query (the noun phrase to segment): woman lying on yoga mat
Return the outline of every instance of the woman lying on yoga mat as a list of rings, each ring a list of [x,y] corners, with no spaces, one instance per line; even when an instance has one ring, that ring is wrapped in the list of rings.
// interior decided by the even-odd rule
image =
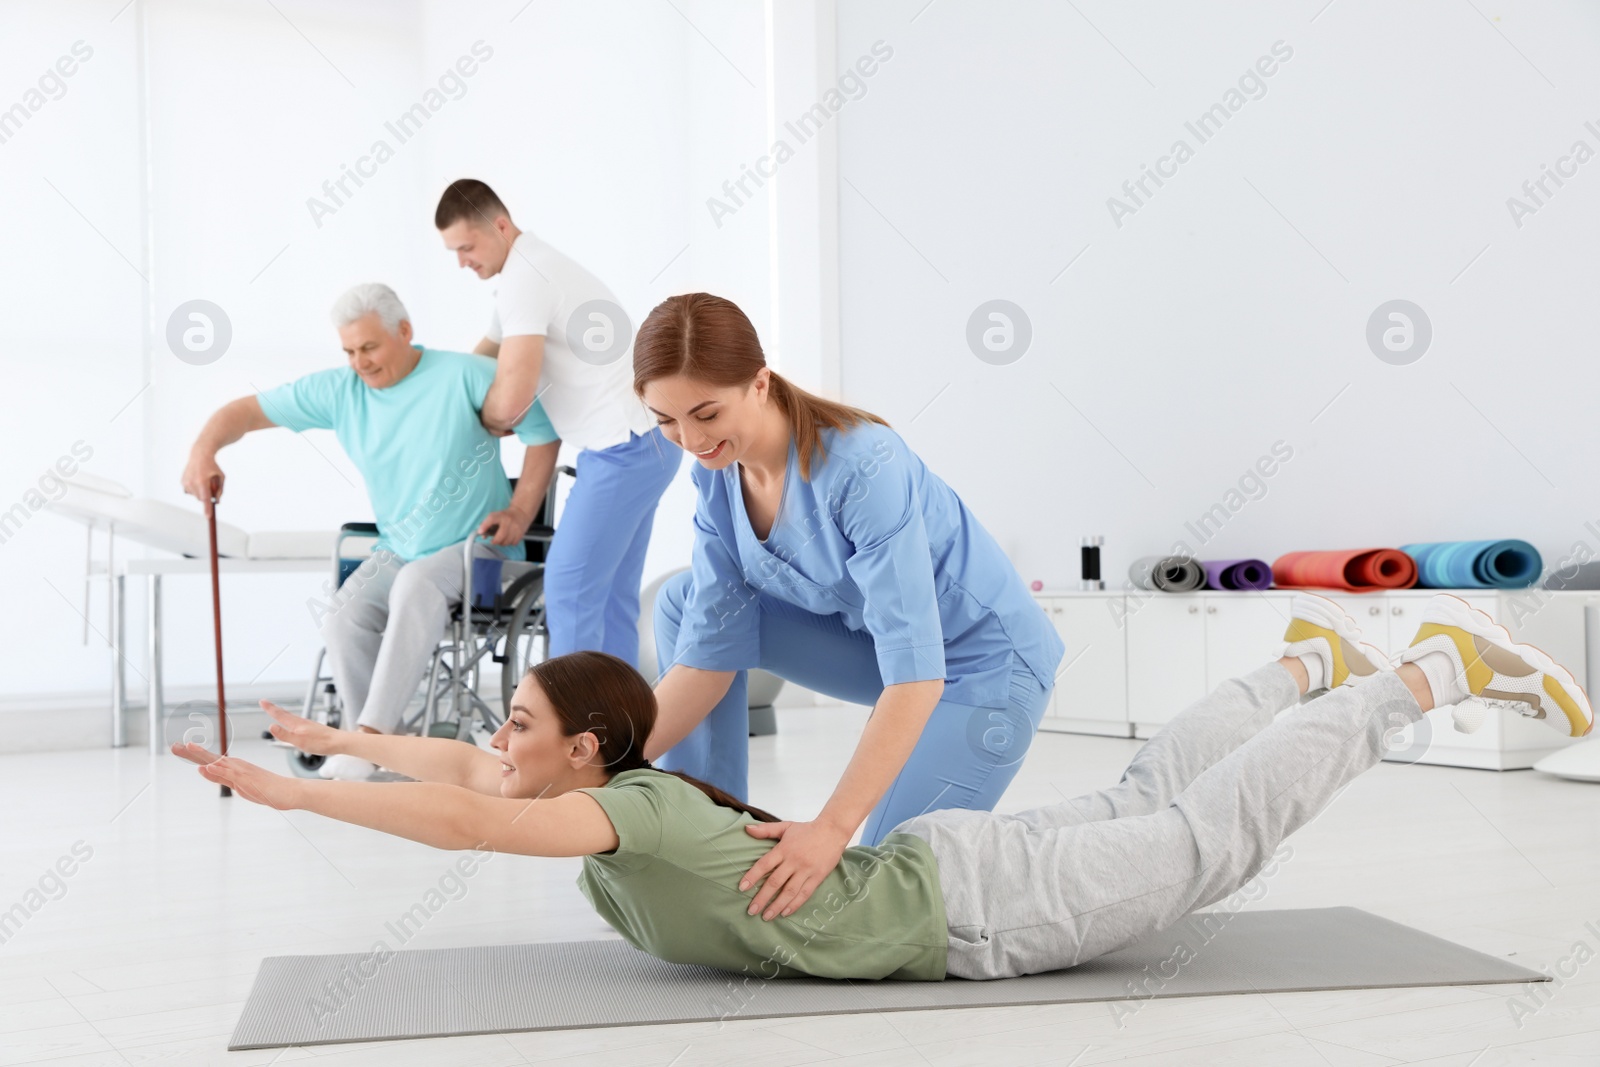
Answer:
[[[1297,595],[1283,657],[1222,685],[1185,710],[1139,750],[1116,787],[1015,815],[955,809],[926,812],[901,823],[875,847],[851,847],[807,903],[793,914],[754,916],[746,871],[773,843],[745,832],[755,822],[777,820],[694,780],[650,767],[640,753],[656,717],[652,690],[620,659],[588,650],[533,666],[515,693],[510,718],[491,740],[497,756],[454,740],[337,731],[268,705],[274,735],[312,753],[350,752],[423,781],[412,783],[343,782],[284,777],[192,744],[172,746],[209,780],[228,785],[241,797],[279,809],[301,808],[445,849],[487,848],[501,853],[585,857],[579,887],[601,915],[635,947],[669,961],[707,965],[756,975],[921,980],[998,978],[1068,967],[1129,944],[1237,890],[1264,866],[1282,839],[1316,815],[1345,784],[1384,755],[1386,735],[1435,706],[1475,698],[1542,719],[1564,735],[1588,733],[1594,717],[1586,696],[1569,672],[1453,595],[1434,596],[1414,641],[1391,671],[1381,651],[1360,643],[1355,622],[1324,597]],[[1295,708],[1303,693],[1324,686],[1327,694]]]

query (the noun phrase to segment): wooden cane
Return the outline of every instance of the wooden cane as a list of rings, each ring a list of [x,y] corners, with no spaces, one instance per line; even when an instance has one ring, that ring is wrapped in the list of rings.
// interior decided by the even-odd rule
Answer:
[[[210,567],[213,605],[218,717],[220,738],[220,754],[226,758],[228,752],[228,733],[226,723],[226,708],[223,666],[221,615],[220,608],[220,587],[215,506],[219,495],[218,479],[213,477],[209,484],[209,498],[206,503],[206,514],[208,522]],[[221,785],[219,793],[223,798],[233,795],[229,786]]]

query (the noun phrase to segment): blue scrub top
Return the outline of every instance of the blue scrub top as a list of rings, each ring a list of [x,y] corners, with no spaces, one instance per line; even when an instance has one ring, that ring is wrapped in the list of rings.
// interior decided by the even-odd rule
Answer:
[[[495,361],[485,356],[434,350],[413,345],[420,353],[415,369],[393,385],[380,389],[369,387],[349,365],[313,373],[257,395],[265,416],[275,424],[299,432],[312,428],[332,430],[364,479],[380,535],[378,544],[409,562],[469,539],[489,513],[507,507],[512,493],[500,458],[499,441],[480,424],[479,412],[495,376]],[[538,445],[558,439],[541,406],[536,401],[514,430],[523,444]],[[524,559],[521,543],[499,549],[507,559]]]
[[[777,518],[765,543],[756,538],[745,510],[737,462],[717,472],[695,462],[690,473],[697,492],[691,590],[674,652],[677,662],[706,670],[735,670],[760,666],[758,594],[764,593],[820,615],[839,614],[850,629],[871,634],[883,684],[945,679],[944,701],[978,707],[1007,707],[1014,660],[1020,660],[1047,690],[1065,651],[1061,638],[1002,550],[947,484],[933,473],[892,428],[864,421],[844,430],[822,430],[824,458],[813,464],[811,481],[802,481],[793,437]]]

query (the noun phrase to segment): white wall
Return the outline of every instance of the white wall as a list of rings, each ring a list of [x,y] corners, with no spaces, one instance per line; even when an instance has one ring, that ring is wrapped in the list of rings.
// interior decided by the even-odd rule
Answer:
[[[650,4],[293,2],[142,0],[110,21],[117,5],[40,2],[0,10],[0,55],[13,72],[0,107],[18,99],[31,78],[82,38],[96,50],[66,87],[0,149],[0,189],[12,207],[0,275],[13,299],[0,323],[0,358],[8,371],[0,508],[11,506],[80,438],[95,451],[85,470],[126,483],[137,493],[192,507],[177,482],[193,434],[221,402],[342,361],[326,309],[354,281],[384,279],[403,295],[427,344],[469,349],[483,333],[491,287],[456,270],[430,221],[445,182],[470,173],[493,183],[523,224],[592,267],[615,289],[637,323],[666,294],[703,287],[729,293],[765,327],[767,226],[758,207],[719,231],[711,227],[703,197],[762,144],[764,63],[761,9],[731,0],[677,5]],[[0,547],[1,692],[13,705],[47,693],[104,700],[110,680],[105,644],[78,645],[82,529],[41,511]],[[359,478],[330,433],[265,431],[221,454],[229,480],[219,516],[246,529],[316,529],[371,516]],[[295,692],[318,642],[305,603],[323,579],[310,575],[224,581],[226,670],[231,684],[280,682]],[[202,580],[166,581],[168,699],[212,682],[209,590]],[[199,296],[219,304],[233,321],[233,346],[219,362],[199,367],[180,362],[164,346],[165,320],[177,304]],[[493,51],[415,137],[400,145],[383,125],[414,103],[477,41]],[[687,561],[691,506],[686,468],[660,509],[646,577]],[[395,154],[331,214],[315,217],[306,204],[384,137]],[[130,696],[142,698],[143,591],[130,589]],[[105,632],[105,591],[96,589],[90,619]],[[507,467],[520,468],[520,448],[505,446]]]
[[[1599,518],[1592,400],[1600,381],[1592,314],[1600,267],[1590,239],[1600,221],[1600,161],[1588,164],[1518,229],[1505,201],[1580,138],[1600,150],[1596,54],[1600,13],[1590,4],[1386,4],[1353,0],[1215,5],[999,4],[862,0],[839,6],[839,66],[884,40],[895,55],[839,115],[844,396],[886,416],[967,501],[1029,579],[1076,587],[1080,535],[1105,533],[1107,571],[1116,585],[1135,556],[1167,550],[1280,439],[1295,455],[1207,541],[1185,538],[1205,558],[1458,538],[1523,536],[1554,562]],[[1409,367],[1380,363],[1364,342],[1367,316],[1393,297],[1419,303],[1435,327],[1431,350]],[[1033,345],[1018,363],[997,367],[977,360],[964,339],[968,315],[993,297],[1017,302],[1033,322]],[[1205,145],[1184,129],[1280,39],[1294,53]],[[1182,136],[1197,150],[1119,229],[1105,202]]]
[[[1589,132],[1599,17],[1590,6],[1522,3],[1487,13],[1453,4],[1238,4],[1215,8],[855,0],[838,6],[836,41],[767,34],[765,6],[734,0],[443,3],[141,0],[132,6],[39,1],[0,8],[1,109],[24,97],[37,75],[82,39],[95,53],[0,149],[0,189],[9,205],[0,352],[6,371],[0,510],[18,502],[77,440],[95,450],[88,469],[174,503],[186,447],[206,414],[226,399],[339,361],[325,308],[348,283],[380,277],[400,288],[429,343],[469,347],[482,332],[490,288],[455,269],[430,225],[438,190],[464,173],[492,181],[523,223],[604,275],[638,321],[668,293],[708,288],[748,310],[780,367],[823,387],[838,365],[785,347],[773,300],[812,212],[826,229],[828,208],[784,201],[801,181],[825,191],[828,166],[806,161],[720,219],[707,204],[764,154],[793,109],[806,62],[850,68],[880,40],[894,52],[837,111],[841,391],[889,418],[964,496],[1029,578],[1072,584],[1080,534],[1106,533],[1108,572],[1184,538],[1205,557],[1475,536],[1526,536],[1554,560],[1600,515],[1585,465],[1595,440],[1585,407],[1598,375],[1588,323],[1600,164],[1584,167],[1519,229],[1505,201]],[[42,512],[0,546],[0,695],[106,692],[105,648],[77,645],[81,531]],[[224,518],[247,528],[312,528],[368,515],[358,479],[329,435],[267,433],[228,450]],[[294,684],[316,642],[304,604],[320,579],[233,581],[226,593],[229,678]],[[427,126],[319,226],[307,204],[479,40],[494,52]],[[1280,39],[1294,55],[1119,228],[1106,203],[1153,161]],[[176,690],[210,681],[205,583],[169,582],[169,684]],[[221,303],[234,322],[234,348],[206,368],[176,361],[160,338],[172,307],[195,296]],[[1433,348],[1412,366],[1384,365],[1366,348],[1364,325],[1377,304],[1400,296],[1420,303],[1435,325]],[[1033,324],[1032,349],[1008,367],[979,362],[964,338],[972,309],[993,297],[1021,304]],[[1295,455],[1205,543],[1185,530],[1281,439]],[[688,468],[662,504],[647,576],[688,557]],[[140,592],[129,603],[132,648],[142,648]],[[824,28],[835,4],[813,0]]]
[[[149,274],[144,245],[137,69],[137,20],[125,13],[113,22],[102,4],[63,3],[0,7],[0,67],[9,72],[0,91],[0,110],[20,104],[31,112],[19,128],[0,128],[0,197],[6,205],[5,250],[0,256],[0,287],[6,295],[0,320],[0,354],[7,387],[0,391],[0,508],[22,517],[0,547],[0,692],[34,691],[107,684],[104,646],[80,648],[83,538],[79,529],[35,508],[57,491],[50,468],[76,445],[92,454],[87,468],[122,482],[142,482],[145,409],[138,398],[144,379],[144,276]],[[71,76],[30,101],[28,93],[77,43],[88,55]],[[102,633],[105,628],[103,595],[91,616]]]
[[[743,306],[761,330],[765,327],[767,251],[764,209],[759,205],[717,231],[700,202],[762,144],[764,67],[761,8],[735,0],[704,0],[677,6],[620,2],[586,5],[533,3],[464,5],[438,0],[427,4],[422,34],[427,70],[445,70],[471,41],[481,39],[496,50],[449,122],[427,130],[424,170],[428,219],[439,193],[453,179],[472,176],[487,181],[506,201],[518,225],[580,260],[610,285],[637,328],[655,304],[672,293],[705,289],[726,294]],[[428,253],[422,261],[424,297],[414,314],[427,323],[432,344],[471,349],[487,326],[493,285],[457,267],[430,229]],[[693,495],[685,462],[657,513],[644,579],[687,563],[692,542]],[[520,464],[520,451],[506,449],[512,468]]]

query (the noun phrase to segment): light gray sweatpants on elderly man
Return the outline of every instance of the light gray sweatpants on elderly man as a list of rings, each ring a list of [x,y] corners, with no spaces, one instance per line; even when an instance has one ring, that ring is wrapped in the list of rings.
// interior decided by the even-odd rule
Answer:
[[[914,817],[894,829],[926,838],[936,856],[949,926],[947,973],[955,978],[994,979],[1069,967],[1135,942],[1234,892],[1260,872],[1284,838],[1318,814],[1346,783],[1381,760],[1387,733],[1422,717],[1420,706],[1397,675],[1388,671],[1354,687],[1342,687],[1295,708],[1299,689],[1286,668],[1274,661],[1240,678],[1230,679],[1179,714],[1139,750],[1116,786],[1069,801],[1013,814],[944,809]]]
[[[464,541],[407,563],[392,553],[377,554],[345,580],[321,628],[334,682],[346,708],[345,729],[365,725],[384,733],[395,733],[447,626],[451,610],[463,600]],[[503,564],[505,578],[529,564],[509,560]],[[479,558],[496,554],[492,547],[482,542],[474,547]]]

